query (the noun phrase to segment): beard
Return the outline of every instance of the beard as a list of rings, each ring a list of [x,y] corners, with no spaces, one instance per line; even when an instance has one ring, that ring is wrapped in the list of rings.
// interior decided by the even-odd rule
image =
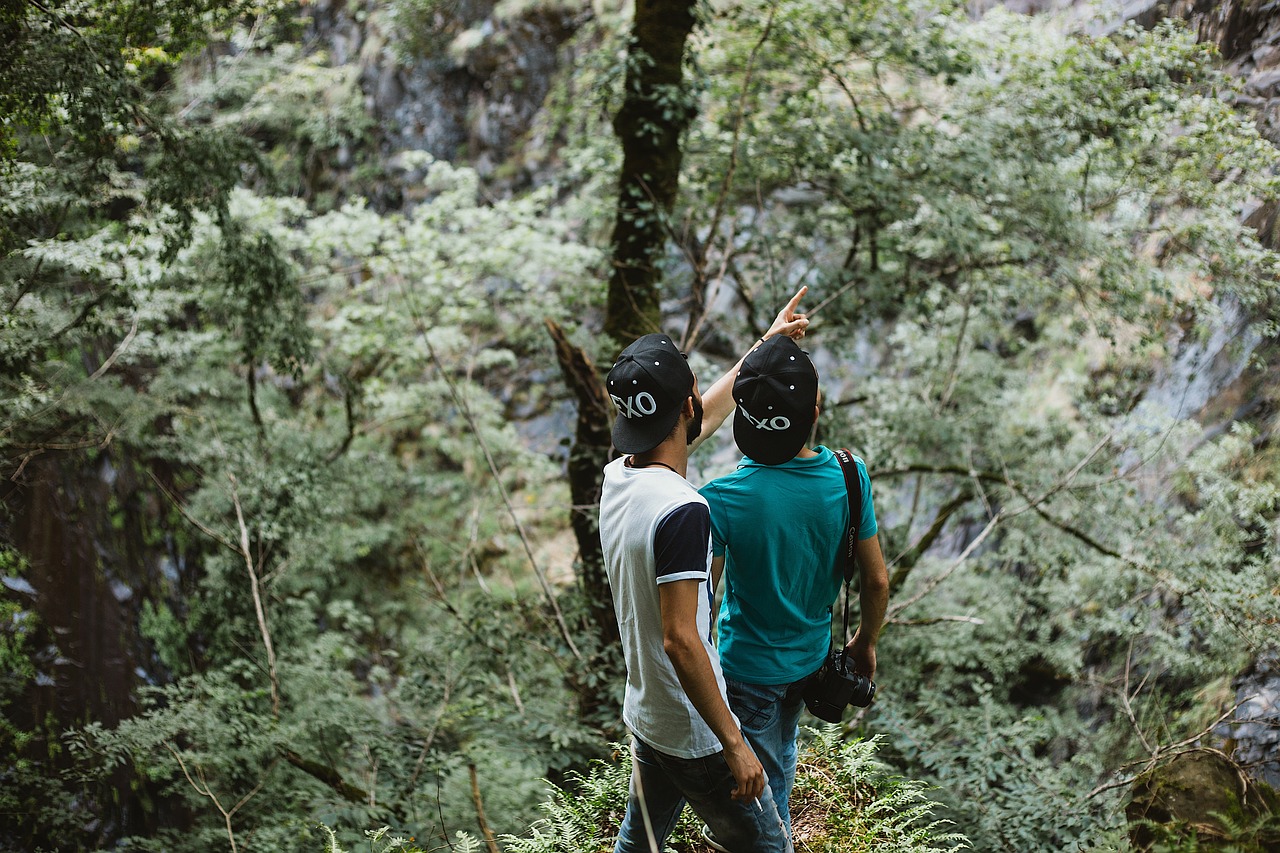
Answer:
[[[702,402],[697,396],[693,396],[694,418],[687,424],[686,433],[686,444],[690,445],[698,438],[702,430],[704,408]]]

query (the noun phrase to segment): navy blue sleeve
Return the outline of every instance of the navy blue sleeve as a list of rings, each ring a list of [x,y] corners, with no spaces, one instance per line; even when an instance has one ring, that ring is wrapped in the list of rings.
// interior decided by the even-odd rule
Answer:
[[[659,584],[679,580],[693,579],[702,580],[707,577],[711,527],[709,511],[706,505],[701,503],[689,503],[676,508],[660,521],[655,532],[654,546],[656,579]]]

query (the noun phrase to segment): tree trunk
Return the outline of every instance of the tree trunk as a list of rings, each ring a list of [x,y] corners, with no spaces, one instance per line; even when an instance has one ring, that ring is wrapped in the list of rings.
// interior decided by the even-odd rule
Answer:
[[[603,331],[623,346],[643,334],[660,331],[659,261],[668,237],[667,219],[676,199],[682,157],[681,140],[696,108],[683,83],[684,48],[695,23],[694,0],[637,0],[632,39],[629,50],[624,102],[613,122],[623,150],[615,224],[611,242],[612,266]],[[599,372],[582,349],[571,344],[562,329],[550,319],[546,321],[565,380],[578,400],[578,417],[568,467],[572,504],[572,524],[580,555],[579,579],[597,644],[589,664],[591,678],[571,679],[581,698],[580,714],[586,719],[615,720],[618,714],[607,692],[593,685],[622,678],[623,670],[613,599],[605,571],[598,527],[598,508],[605,466],[611,451],[611,404]]]
[[[604,331],[623,345],[644,334],[660,331],[659,262],[668,234],[667,220],[676,199],[682,157],[681,138],[696,110],[693,100],[683,85],[684,47],[695,23],[695,3],[690,0],[637,0],[626,74],[624,102],[613,122],[624,151],[615,224],[611,242],[613,266],[610,282]]]
[[[579,580],[601,649],[613,646],[619,639],[611,592],[605,572],[598,526],[598,507],[602,484],[602,469],[608,460],[611,444],[609,411],[610,403],[602,382],[591,360],[582,349],[573,345],[559,325],[547,318],[546,325],[556,346],[556,355],[566,382],[577,398],[578,408],[575,440],[569,455],[568,472],[572,506],[571,521],[580,554]]]

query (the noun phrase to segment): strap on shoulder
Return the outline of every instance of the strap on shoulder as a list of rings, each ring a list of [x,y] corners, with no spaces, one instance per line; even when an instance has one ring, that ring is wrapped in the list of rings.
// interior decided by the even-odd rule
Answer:
[[[849,527],[847,534],[846,554],[844,569],[844,578],[846,583],[850,583],[856,571],[856,542],[862,514],[861,482],[853,455],[847,449],[841,448],[833,451],[844,476],[849,506]]]

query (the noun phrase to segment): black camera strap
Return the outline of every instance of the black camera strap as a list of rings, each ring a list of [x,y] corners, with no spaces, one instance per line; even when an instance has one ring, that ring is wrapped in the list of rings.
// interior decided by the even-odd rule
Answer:
[[[841,648],[848,640],[849,614],[849,589],[854,575],[857,569],[856,556],[857,534],[860,526],[862,514],[862,501],[861,484],[853,454],[842,448],[833,451],[844,476],[849,507],[849,524],[843,569],[844,607]]]

